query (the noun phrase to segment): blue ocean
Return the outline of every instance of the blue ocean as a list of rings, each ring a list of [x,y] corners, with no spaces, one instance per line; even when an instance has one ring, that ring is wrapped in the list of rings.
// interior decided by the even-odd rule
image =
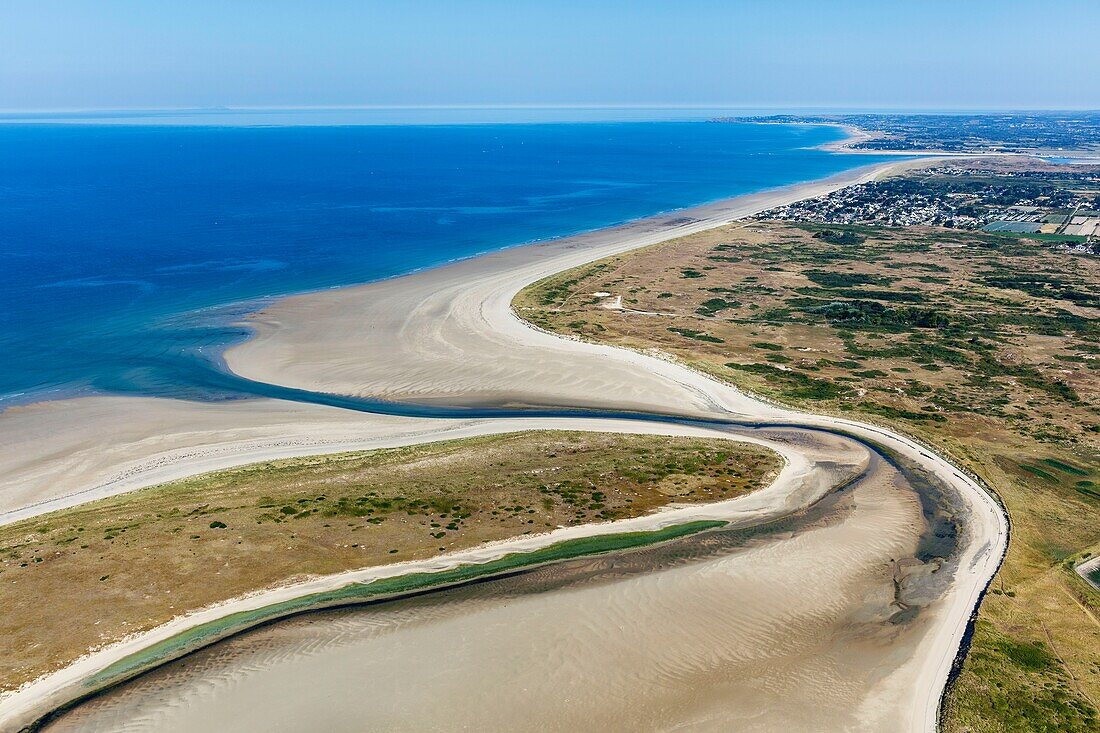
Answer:
[[[677,121],[337,125],[105,124],[94,120],[84,124],[0,123],[0,407],[32,400],[96,392],[146,393],[209,399],[227,396],[192,382],[187,365],[199,360],[214,364],[223,346],[247,335],[235,324],[244,313],[279,295],[379,279],[508,246],[560,236],[743,193],[816,178],[877,161],[875,157],[836,155],[812,149],[841,135],[833,128]]]

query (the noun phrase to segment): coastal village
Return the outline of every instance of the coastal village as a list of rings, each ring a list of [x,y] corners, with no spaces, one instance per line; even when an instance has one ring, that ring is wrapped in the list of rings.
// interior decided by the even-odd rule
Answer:
[[[959,114],[919,114],[893,113],[806,115],[780,114],[719,119],[726,119],[777,124],[828,124],[844,126],[854,136],[842,146],[850,150],[928,153],[936,152],[994,154],[1008,153],[1059,157],[1077,154],[1093,157],[1100,151],[1100,113],[1093,111],[1063,111],[1058,112]]]
[[[1100,250],[1100,166],[1078,166],[1079,170],[1066,170],[1067,166],[1032,169],[1022,167],[1006,170],[957,165],[935,167],[905,175],[843,188],[830,194],[771,209],[760,214],[759,219],[781,219],[833,224],[869,224],[893,226],[932,226],[1020,236],[1075,251],[1094,253]]]

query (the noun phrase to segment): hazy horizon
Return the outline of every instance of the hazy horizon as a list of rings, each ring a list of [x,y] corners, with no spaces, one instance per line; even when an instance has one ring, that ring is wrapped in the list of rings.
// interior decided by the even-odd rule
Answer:
[[[477,103],[461,104],[348,104],[334,105],[253,105],[165,106],[47,107],[0,108],[0,115],[21,115],[80,113],[209,112],[353,111],[450,110],[613,110],[724,111],[728,111],[754,115],[767,113],[816,114],[937,114],[1062,113],[1100,112],[1100,106],[1029,107],[1013,106],[994,107],[896,106],[829,106],[797,104],[765,106],[730,104],[600,104],[574,103],[542,104]]]
[[[965,4],[937,0],[902,7],[858,0],[839,6],[796,0],[768,5],[743,1],[691,0],[681,3],[561,0],[553,3],[476,0],[458,5],[429,0],[396,3],[335,0],[306,8],[286,0],[228,5],[202,0],[186,4],[116,0],[93,4],[67,0],[7,3],[0,33],[0,111],[170,110],[211,108],[478,107],[720,108],[915,111],[1083,110],[1100,108],[1100,44],[1095,43],[1100,4],[1071,0],[1036,3],[979,1]]]
[[[0,110],[0,127],[28,125],[258,127],[420,126],[558,124],[697,123],[726,118],[734,119],[773,115],[788,115],[812,117],[851,114],[898,114],[964,116],[1015,114],[1080,116],[1100,113],[1093,110],[1063,110],[866,109],[779,107],[773,108],[669,106],[517,105],[507,106],[476,105],[405,106],[282,107],[227,107],[136,109]]]

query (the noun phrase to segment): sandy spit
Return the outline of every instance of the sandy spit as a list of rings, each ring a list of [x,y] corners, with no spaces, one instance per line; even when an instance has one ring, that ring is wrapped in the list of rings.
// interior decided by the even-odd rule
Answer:
[[[509,307],[516,293],[531,282],[587,262],[731,222],[761,210],[929,163],[925,160],[868,166],[824,181],[769,192],[535,246],[513,249],[385,282],[284,299],[255,317],[256,338],[231,350],[226,359],[232,370],[254,379],[319,391],[378,396],[401,401],[472,405],[547,405],[674,412],[686,415],[788,421],[793,424],[847,430],[905,456],[954,487],[969,519],[958,581],[937,607],[938,629],[928,635],[913,659],[890,675],[895,691],[920,690],[908,713],[908,730],[933,730],[947,677],[972,611],[1003,557],[1008,524],[998,504],[978,485],[949,462],[906,436],[855,421],[798,413],[763,402],[669,360],[614,347],[575,341],[532,329]]]
[[[980,487],[945,460],[904,436],[857,422],[797,413],[763,403],[671,361],[629,351],[568,340],[529,328],[509,307],[515,293],[534,280],[596,259],[721,225],[764,209],[872,179],[917,161],[865,167],[827,180],[744,197],[548,243],[517,248],[380,283],[286,298],[255,317],[256,338],[228,352],[227,363],[236,372],[257,380],[322,391],[437,404],[490,406],[535,405],[655,411],[701,417],[740,417],[843,430],[874,441],[914,461],[954,487],[968,519],[956,582],[929,612],[931,624],[910,657],[887,674],[864,711],[868,720],[881,718],[881,707],[896,699],[907,730],[933,730],[943,687],[970,614],[1003,555],[1007,526],[999,507]],[[356,414],[329,408],[264,400],[212,405],[146,398],[100,397],[28,406],[0,413],[0,435],[11,449],[0,455],[0,520],[5,522],[209,470],[274,458],[396,445],[514,430],[552,428],[664,433],[698,428],[590,420],[439,420]],[[769,489],[739,500],[633,520],[639,527],[718,515],[762,518],[814,500],[805,478],[821,458],[787,448],[787,468]],[[79,679],[161,636],[146,635],[91,655],[77,664],[0,701],[0,724],[15,721],[57,699]],[[168,635],[219,615],[354,579],[338,575],[265,595],[240,599],[179,619],[151,634]],[[470,552],[502,553],[520,548],[513,543]],[[446,564],[477,559],[457,554],[430,562]],[[552,542],[564,537],[553,533],[519,542]],[[393,566],[363,573],[399,573],[412,568]],[[598,525],[568,532],[607,532]]]
[[[713,504],[676,506],[650,515],[606,523],[561,528],[545,533],[529,535],[418,561],[391,564],[320,577],[240,597],[178,617],[167,624],[88,654],[73,665],[28,685],[0,700],[0,726],[15,730],[82,692],[81,685],[86,678],[135,652],[194,627],[233,613],[255,609],[305,595],[412,572],[442,571],[462,564],[488,562],[510,553],[535,550],[567,539],[623,532],[652,530],[698,520],[724,520],[735,526],[751,526],[805,507],[829,492],[840,478],[857,475],[867,467],[869,453],[845,440],[834,437],[817,446],[792,447],[776,441],[734,434],[724,429],[642,422],[628,422],[591,419],[539,420],[484,421],[471,432],[460,428],[458,432],[465,434],[490,434],[529,429],[561,429],[734,439],[775,449],[784,459],[784,467],[768,487],[743,497]]]

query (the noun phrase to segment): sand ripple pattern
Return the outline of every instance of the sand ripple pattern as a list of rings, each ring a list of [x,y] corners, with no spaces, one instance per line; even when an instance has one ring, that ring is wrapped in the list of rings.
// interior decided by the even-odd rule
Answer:
[[[255,630],[193,654],[77,707],[49,723],[50,731],[579,731],[929,731],[935,728],[937,701],[972,610],[997,567],[1007,538],[1006,518],[980,487],[931,451],[894,432],[838,418],[797,413],[761,402],[665,359],[536,332],[509,310],[513,294],[534,280],[599,258],[718,225],[741,216],[875,176],[877,169],[788,189],[768,192],[542,245],[511,250],[382,283],[285,299],[258,316],[258,337],[226,354],[228,367],[253,380],[314,390],[432,404],[488,407],[535,406],[632,410],[790,426],[766,431],[790,462],[775,485],[740,499],[640,518],[654,523],[706,518],[734,519],[735,528],[623,555],[573,562],[469,587],[373,606],[305,615]],[[195,472],[273,457],[535,428],[694,432],[698,426],[571,418],[470,419],[461,421],[369,415],[265,399],[227,407],[98,398],[74,402],[64,412],[43,407],[5,415],[15,449],[0,461],[15,491],[4,495],[9,514],[127,490]],[[71,678],[61,674],[30,693],[63,695]],[[30,695],[0,705],[30,716],[36,703]],[[869,454],[867,440],[890,452]],[[845,485],[853,465],[863,477]],[[727,432],[751,440],[749,428]]]
[[[896,560],[914,555],[922,525],[920,502],[895,469],[878,460],[865,478],[818,509],[764,534],[719,533],[621,557],[579,561],[460,590],[372,607],[312,614],[251,632],[159,670],[75,710],[48,727],[50,731],[222,731],[667,730],[898,730],[899,720],[866,709],[865,702],[901,650],[918,642],[926,628],[921,621],[893,625],[885,621],[895,614],[893,578]]]

